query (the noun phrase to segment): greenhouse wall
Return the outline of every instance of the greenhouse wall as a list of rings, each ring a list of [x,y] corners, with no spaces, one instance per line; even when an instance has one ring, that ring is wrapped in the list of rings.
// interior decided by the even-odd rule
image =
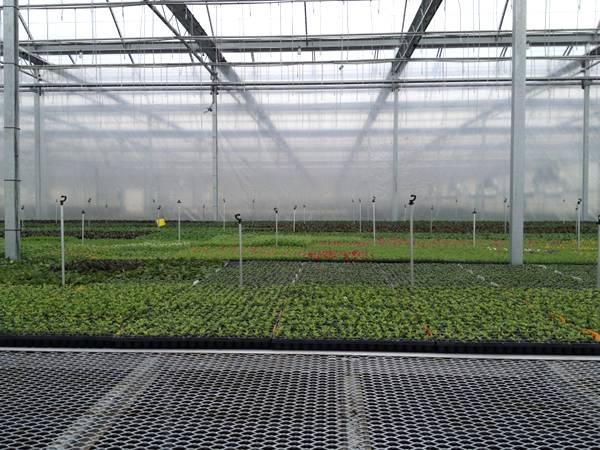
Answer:
[[[206,110],[211,104],[210,92],[127,92],[44,92],[42,96],[42,151],[43,219],[54,219],[56,199],[63,193],[69,197],[65,215],[76,218],[85,207],[93,217],[105,219],[153,219],[156,206],[161,203],[166,216],[174,214],[177,199],[183,200],[185,219],[198,220],[213,218],[212,169],[212,114]],[[362,201],[365,215],[370,213],[370,197],[377,197],[377,215],[382,219],[391,219],[393,198],[393,95],[389,95],[375,121],[358,147],[356,141],[379,89],[291,90],[281,91],[257,91],[252,94],[277,131],[267,128],[237,93],[221,91],[218,102],[219,146],[219,197],[226,199],[226,213],[251,214],[251,200],[255,199],[255,218],[271,218],[273,206],[279,207],[285,219],[294,206],[306,204],[308,217],[315,219],[352,219],[352,199]],[[506,87],[454,87],[400,89],[398,96],[398,201],[400,210],[412,192],[418,196],[416,217],[428,218],[433,205],[435,219],[468,219],[474,207],[483,219],[501,219],[504,199],[508,194],[510,139],[510,89]],[[527,98],[526,220],[573,218],[575,202],[580,195],[582,154],[582,91],[579,86],[562,87],[531,87]],[[33,217],[35,205],[33,106],[33,92],[21,93],[21,139],[22,203],[25,207],[25,217]],[[600,130],[598,89],[592,86],[590,145],[590,213],[600,211],[600,191],[598,139]]]

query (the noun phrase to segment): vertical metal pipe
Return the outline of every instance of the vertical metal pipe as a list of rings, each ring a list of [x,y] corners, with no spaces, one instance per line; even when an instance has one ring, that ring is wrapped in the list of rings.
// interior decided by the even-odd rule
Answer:
[[[181,200],[178,200],[177,203],[178,224],[177,226],[178,234],[178,241],[180,244],[181,240]]]
[[[239,246],[239,288],[243,287],[243,255],[242,232],[242,221],[241,216],[239,213],[234,216],[238,223]]]
[[[472,237],[473,245],[475,248],[476,244],[476,220],[477,212],[475,208],[473,211],[473,218]]]
[[[526,113],[525,109],[526,89],[526,62],[527,38],[526,34],[527,0],[513,1],[512,68],[511,124],[510,184],[510,193],[511,217],[509,226],[510,230],[510,265],[522,265],[524,253],[524,191],[526,135]]]
[[[434,210],[434,206],[432,205],[430,209],[430,233],[433,233],[433,220]]]
[[[503,204],[503,206],[504,220],[503,218],[504,226],[504,234],[506,234],[507,230],[507,204],[508,200],[505,196]]]
[[[295,234],[296,230],[296,215],[297,205],[295,205],[293,209],[293,231]]]
[[[583,144],[582,167],[582,196],[581,219],[586,220],[589,216],[589,142],[590,106],[590,83],[586,80],[582,81],[583,95]],[[589,65],[587,61],[583,63],[585,77],[589,76]]]
[[[397,221],[399,217],[398,192],[398,172],[399,168],[398,147],[398,89],[394,87],[393,118],[393,191],[392,216],[394,221]]]
[[[581,249],[580,248],[581,236],[581,219],[582,201],[581,197],[578,201],[576,208],[576,230],[577,250]]]
[[[455,221],[458,221],[459,215],[459,202],[457,197],[455,200]]]
[[[276,208],[274,208],[275,218],[275,245],[278,246],[278,209]]]
[[[64,288],[65,284],[65,256],[64,233],[64,207],[61,202],[60,209],[60,228],[61,250],[61,284]]]
[[[358,213],[359,219],[359,233],[362,233],[362,207],[361,200],[359,197],[358,202],[358,209],[359,215]]]
[[[90,228],[91,222],[91,206],[92,198],[90,197],[87,202],[88,203],[87,224],[88,228]]]
[[[42,219],[43,200],[42,197],[42,189],[43,185],[42,174],[41,130],[42,125],[41,116],[41,88],[37,88],[34,93],[34,154],[35,176],[35,214],[37,221]],[[34,73],[36,77],[36,83],[39,83],[39,71],[35,70]]]
[[[85,239],[85,210],[82,210],[81,217],[81,238],[82,244],[84,243]]]
[[[218,133],[218,99],[217,78],[213,75],[212,79],[213,83],[212,92],[212,102],[211,106],[212,114],[212,133],[213,155],[213,196],[214,216],[214,220],[218,222],[219,216],[219,156]],[[216,74],[216,67],[213,67],[213,70]]]
[[[225,231],[226,223],[225,210],[226,212],[225,204],[226,206],[226,199],[224,198],[222,199],[223,203],[222,212],[222,217],[223,231]]]
[[[596,287],[600,289],[600,215],[598,215],[597,222],[598,229],[597,246],[597,280]]]
[[[376,205],[375,207],[376,198],[377,197],[373,196],[372,201],[372,223],[373,241],[373,245],[376,245],[376,212],[375,214]]]
[[[64,230],[64,204],[68,198],[63,194],[60,199],[60,231],[61,265],[61,284],[63,288],[65,285],[65,253]]]
[[[307,205],[303,204],[303,222],[305,225],[306,221],[306,206]]]
[[[409,222],[410,244],[410,282],[411,286],[414,286],[414,226],[413,222],[414,218],[414,204],[416,200],[416,195],[412,194],[409,203],[410,215],[409,219],[410,223]]]
[[[12,260],[19,260],[21,255],[19,226],[20,222],[19,217],[20,192],[19,177],[19,96],[18,47],[19,43],[18,0],[5,0],[3,7],[4,33],[3,37],[4,101],[4,234],[5,257]]]

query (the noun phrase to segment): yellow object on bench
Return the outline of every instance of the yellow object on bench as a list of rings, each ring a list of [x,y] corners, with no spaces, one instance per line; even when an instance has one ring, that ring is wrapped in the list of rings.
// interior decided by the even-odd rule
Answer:
[[[157,227],[161,228],[166,226],[166,220],[163,218],[159,218],[155,220]]]

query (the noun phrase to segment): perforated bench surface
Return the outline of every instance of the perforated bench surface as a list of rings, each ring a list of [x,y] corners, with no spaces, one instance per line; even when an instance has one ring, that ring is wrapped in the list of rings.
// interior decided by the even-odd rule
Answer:
[[[476,359],[394,356],[357,356],[305,354],[21,352],[5,351],[0,353],[0,448],[197,449],[308,449],[469,448],[598,448],[600,441],[600,361]]]

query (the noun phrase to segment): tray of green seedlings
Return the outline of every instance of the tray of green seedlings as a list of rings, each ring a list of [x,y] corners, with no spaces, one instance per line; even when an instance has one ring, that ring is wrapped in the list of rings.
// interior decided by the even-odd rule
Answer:
[[[394,286],[410,286],[410,265],[406,263],[350,262],[307,262],[302,267],[298,282],[309,283],[344,284],[365,284],[377,286],[387,285]],[[489,283],[457,264],[451,263],[416,263],[415,268],[415,287],[446,286],[450,287],[479,286],[489,285]]]
[[[423,340],[426,336],[404,299],[398,297],[395,289],[388,286],[348,285],[296,284],[282,293],[282,299],[285,306],[273,337],[293,339],[386,339]]]
[[[279,306],[277,287],[269,286],[262,288],[244,288],[207,285],[175,284],[123,284],[113,285],[93,285],[61,288],[52,286],[3,285],[3,300],[0,304],[0,334],[8,335],[157,336],[188,337],[269,337]]]
[[[490,284],[485,280],[477,277],[474,273],[470,273],[467,264],[463,269],[462,265],[454,263],[416,263],[414,266],[414,287],[452,287],[481,286]],[[410,277],[410,265],[406,263],[390,263],[382,265],[393,285],[400,286],[411,286]]]
[[[265,261],[253,260],[251,261],[244,261],[242,266],[243,272],[243,282],[244,286],[283,285],[287,285],[294,281],[301,268],[302,263],[294,261]],[[216,270],[207,277],[206,281],[210,283],[229,285],[239,285],[239,262],[230,260],[224,263],[219,270]]]
[[[518,289],[506,290],[482,287],[468,288],[405,288],[379,287],[364,285],[310,285],[298,284],[282,293],[285,306],[278,325],[276,337],[296,339],[364,339],[409,341],[418,340],[452,341],[477,343],[486,342],[565,343],[594,342],[592,336],[581,332],[579,328],[556,320],[540,302],[527,301],[527,291]],[[562,293],[555,293],[554,297],[558,302]],[[594,322],[587,321],[585,325],[593,326]]]
[[[66,263],[66,284],[112,283],[121,282],[172,282],[189,281],[190,283],[196,279],[201,279],[221,264],[217,263],[185,259],[167,259],[125,260],[95,259],[93,260],[71,260]],[[60,263],[56,261],[28,260],[10,263],[3,259],[0,263],[0,283],[21,284],[45,284],[56,285],[60,284],[61,276]]]
[[[389,284],[390,280],[384,263],[356,262],[307,262],[302,265],[298,281],[302,283],[339,284],[358,284],[383,285]]]
[[[531,288],[553,287],[575,289],[593,288],[596,280],[590,265],[585,266],[581,265],[546,265],[528,264],[521,266],[512,266],[505,264],[463,264],[462,267],[479,279],[484,279],[497,287],[508,287]]]
[[[475,342],[533,342],[540,343],[563,342],[592,342],[592,340],[575,329],[553,320],[547,312],[537,304],[524,301],[525,290],[505,290],[489,288],[469,288],[467,289],[434,289],[408,293],[412,297],[411,306],[420,323],[426,324],[430,339],[446,341]]]
[[[575,327],[589,336],[595,337],[595,340],[600,341],[600,290],[596,289],[584,289],[576,291],[563,289],[538,289],[528,291],[526,301],[535,304],[554,320],[562,324]]]

